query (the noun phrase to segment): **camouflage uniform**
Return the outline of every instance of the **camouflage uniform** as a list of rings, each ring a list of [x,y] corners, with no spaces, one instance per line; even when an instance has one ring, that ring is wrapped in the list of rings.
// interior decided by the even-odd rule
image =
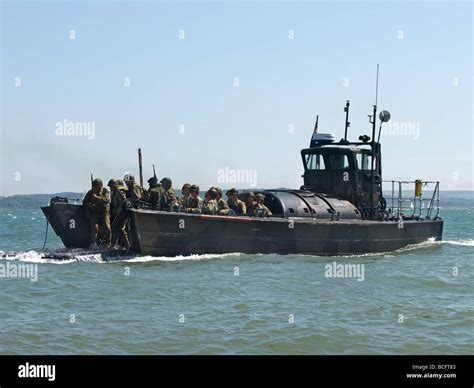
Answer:
[[[182,188],[182,192],[183,194],[182,196],[178,198],[179,206],[180,206],[184,209],[188,208],[189,207],[189,203],[191,196],[189,192],[191,186],[189,183],[185,183]],[[185,194],[187,191],[187,195]]]
[[[257,205],[254,210],[254,214],[258,217],[268,217],[272,216],[272,214],[270,210],[263,204],[263,201],[265,197],[263,194],[257,194],[256,198],[258,199]]]
[[[192,199],[191,195],[187,196],[188,197],[183,196],[179,198],[179,203],[182,208],[185,209],[190,207],[191,199]]]
[[[211,215],[217,214],[218,208],[218,204],[216,199],[218,195],[217,191],[213,188],[211,188],[206,194],[205,200],[204,200],[202,208],[202,213],[205,214],[213,214]]]
[[[214,187],[210,189],[212,189],[216,190],[218,195],[216,199],[218,208],[217,210],[217,214],[222,215],[228,215],[230,211],[229,207],[227,203],[223,198],[222,200],[222,191],[221,189],[217,187]]]
[[[216,200],[215,199],[211,199],[209,200],[205,200],[203,201],[202,212],[204,214],[217,214],[218,209],[218,205]]]
[[[200,214],[201,212],[203,201],[201,197],[199,195],[199,186],[195,185],[192,185],[190,189],[191,194],[192,193],[197,194],[196,196],[191,195],[189,199],[188,206],[185,210],[189,213]]]
[[[126,197],[127,187],[123,185],[119,185],[119,181],[111,179],[108,184],[111,190],[110,218],[112,235],[111,240],[113,245],[119,244],[129,249],[129,242],[126,229],[126,217],[122,210]]]
[[[127,198],[141,200],[143,200],[144,195],[144,191],[142,187],[136,184],[132,184],[131,187],[129,187],[127,194]]]
[[[196,214],[200,214],[202,209],[203,203],[203,201],[201,197],[199,196],[195,197],[191,197],[189,201],[189,207],[187,208],[186,209],[187,212]]]
[[[124,179],[127,185],[128,189],[127,194],[127,198],[132,199],[139,200],[143,200],[144,198],[144,191],[142,187],[135,183],[135,179],[133,175],[129,175],[127,174]]]
[[[89,220],[90,228],[90,240],[91,244],[97,243],[98,237],[101,242],[105,242],[109,246],[111,240],[110,219],[110,195],[108,190],[104,188],[102,180],[97,178],[93,182],[93,188],[87,192],[81,204],[85,207],[86,216]]]
[[[246,207],[246,215],[252,216],[254,215],[254,211],[257,206],[257,202],[253,200],[249,202],[249,198],[251,198],[255,199],[255,196],[253,192],[249,192],[246,197],[246,203],[245,201]]]
[[[111,200],[110,205],[110,219],[112,223],[114,219],[121,210],[124,203],[126,199],[126,193],[127,189],[119,186],[118,181],[111,179],[108,184],[110,191]]]
[[[228,203],[222,198],[220,198],[217,202],[218,210],[218,214],[221,215],[228,215],[230,211],[230,209]]]
[[[148,182],[150,186],[145,195],[146,201],[152,208],[154,210],[155,210],[159,209],[161,198],[163,191],[163,189],[158,181],[156,177],[153,177],[148,180]]]
[[[161,191],[159,207],[162,210],[168,210],[172,207],[178,206],[178,200],[176,195],[172,187],[172,182],[170,178],[164,177],[160,182],[162,185],[162,191]]]
[[[234,188],[227,192],[228,197],[229,195],[229,200],[227,201],[228,207],[236,213],[234,214],[241,215],[245,215],[246,213],[246,206],[244,202],[237,198],[234,201],[231,197],[232,194],[238,194],[238,191]]]
[[[246,215],[253,216],[255,214],[255,210],[257,207],[257,202],[248,203],[247,201],[246,206],[247,210],[246,211]]]

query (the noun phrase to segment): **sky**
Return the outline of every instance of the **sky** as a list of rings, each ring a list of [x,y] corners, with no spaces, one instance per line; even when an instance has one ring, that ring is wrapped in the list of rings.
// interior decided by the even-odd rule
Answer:
[[[206,187],[301,187],[303,169],[299,150],[308,147],[316,115],[319,115],[319,132],[334,133],[337,139],[343,137],[346,99],[351,101],[349,139],[372,132],[368,120],[375,98],[376,65],[380,63],[378,109],[390,111],[392,119],[382,132],[383,179],[440,180],[442,190],[473,190],[473,130],[472,69],[473,59],[472,4],[447,2],[193,2],[43,2],[2,1],[1,6],[1,118],[0,195],[81,191],[90,187],[90,173],[105,180],[122,177],[128,171],[138,177],[137,148],[142,148],[145,180],[151,176],[154,163],[159,178],[170,176],[176,189],[186,182]]]

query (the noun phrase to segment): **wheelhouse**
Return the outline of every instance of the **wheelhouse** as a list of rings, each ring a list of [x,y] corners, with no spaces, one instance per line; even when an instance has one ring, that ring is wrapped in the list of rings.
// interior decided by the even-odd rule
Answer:
[[[301,151],[304,170],[304,184],[301,189],[338,196],[351,202],[363,211],[371,207],[370,202],[373,178],[374,184],[374,193],[381,193],[382,173],[380,159],[380,143],[373,144],[365,142],[353,143],[342,141],[337,143],[323,144],[315,144],[311,147]]]

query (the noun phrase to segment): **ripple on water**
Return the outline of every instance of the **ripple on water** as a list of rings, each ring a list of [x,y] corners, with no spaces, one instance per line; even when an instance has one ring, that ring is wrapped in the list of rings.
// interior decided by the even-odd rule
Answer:
[[[358,255],[333,258],[296,255],[195,255],[170,258],[130,255],[125,262],[112,262],[83,250],[58,250],[54,252],[72,254],[66,262],[43,257],[52,251],[22,250],[2,259],[39,264],[38,283],[22,279],[0,279],[3,293],[0,323],[4,340],[0,342],[0,353],[118,354],[400,354],[473,353],[474,335],[472,328],[474,251],[472,227],[464,225],[463,235],[456,234],[456,225],[446,217],[445,229],[449,239],[442,242],[433,242],[399,251],[372,255]],[[332,261],[365,264],[365,280],[359,283],[354,279],[332,279],[324,277],[324,266]],[[454,265],[460,270],[458,276],[451,275]],[[124,274],[124,266],[130,269],[129,277]],[[238,277],[234,273],[234,267],[239,267]],[[8,216],[8,222],[19,223]],[[405,319],[399,324],[400,313]],[[31,224],[38,222],[23,218]]]

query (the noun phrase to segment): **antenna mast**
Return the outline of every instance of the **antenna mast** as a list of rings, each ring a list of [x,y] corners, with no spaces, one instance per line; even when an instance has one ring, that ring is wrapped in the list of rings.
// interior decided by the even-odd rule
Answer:
[[[379,70],[379,64],[377,64],[376,82],[375,99],[375,103],[373,107],[372,126],[372,142],[376,141],[375,140],[376,122],[377,105],[378,101],[378,90]]]
[[[378,97],[378,88],[379,72],[379,64],[377,64],[377,68],[376,83],[376,91],[375,104],[377,107]]]
[[[371,202],[371,218],[375,217],[374,216],[374,196],[375,184],[374,180],[375,176],[374,172],[375,152],[375,148],[376,144],[375,140],[376,122],[377,105],[378,99],[378,90],[379,68],[379,64],[377,64],[376,86],[375,101],[375,105],[373,106],[372,129],[372,137],[371,148],[372,152],[371,163],[371,196],[370,194]]]
[[[346,102],[346,106],[344,109],[345,114],[346,112],[345,127],[344,141],[347,141],[347,135],[348,127],[350,126],[349,117],[349,112],[350,102],[348,99]]]

